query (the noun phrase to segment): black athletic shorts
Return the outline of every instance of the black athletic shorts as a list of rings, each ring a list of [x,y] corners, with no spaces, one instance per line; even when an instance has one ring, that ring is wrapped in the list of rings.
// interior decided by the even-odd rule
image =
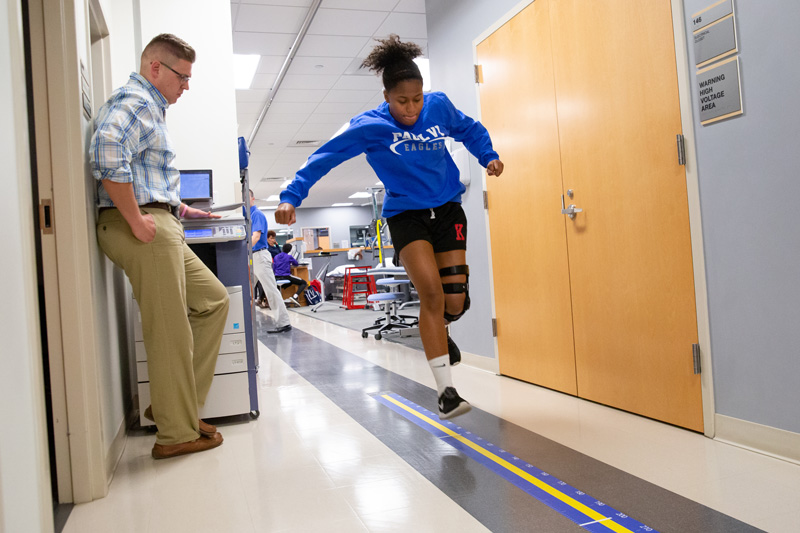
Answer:
[[[414,241],[423,240],[430,242],[435,253],[457,250],[466,250],[467,222],[466,216],[460,203],[454,202],[449,202],[436,208],[405,211],[387,219],[394,248],[395,257],[400,257],[400,252],[403,247]]]

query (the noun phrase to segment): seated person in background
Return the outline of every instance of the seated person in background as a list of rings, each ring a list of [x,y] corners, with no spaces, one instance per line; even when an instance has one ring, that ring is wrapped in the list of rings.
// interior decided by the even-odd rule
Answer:
[[[267,235],[267,248],[272,256],[274,261],[275,256],[281,253],[281,248],[278,244],[276,238],[276,233],[272,230],[268,230]]]
[[[293,285],[298,285],[299,287],[292,298],[296,298],[309,286],[306,281],[298,277],[291,275],[291,267],[300,265],[296,259],[289,254],[292,249],[292,245],[288,243],[283,245],[282,252],[274,257],[273,266],[276,280],[288,280]]]

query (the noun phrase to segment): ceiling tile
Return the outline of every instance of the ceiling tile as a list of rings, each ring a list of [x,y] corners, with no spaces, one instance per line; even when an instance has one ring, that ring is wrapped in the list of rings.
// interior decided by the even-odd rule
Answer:
[[[375,33],[379,35],[387,36],[393,33],[398,35],[406,39],[427,39],[427,35],[426,18],[424,14],[396,13],[391,13],[380,27]]]
[[[354,115],[359,113],[362,105],[357,103],[321,103],[316,107],[315,113],[329,113],[338,114],[344,112]]]
[[[308,89],[293,89],[291,90],[279,90],[274,100],[273,105],[280,102],[293,103],[321,103],[328,93],[328,90]]]
[[[312,102],[280,102],[274,101],[270,108],[269,112],[280,113],[307,113],[316,112],[319,104]]]
[[[348,90],[330,90],[322,101],[325,103],[358,103],[362,104],[373,101],[378,91],[372,90],[368,91]]]
[[[251,82],[250,89],[253,90],[266,90],[269,94],[269,91],[273,86],[277,78],[277,74],[255,74]]]
[[[286,59],[288,52],[284,55],[262,55],[256,72],[259,74],[275,74],[279,73],[282,66]]]
[[[341,125],[331,124],[304,124],[298,131],[294,140],[316,140],[327,141],[336,133]]]
[[[333,75],[337,76],[342,75],[351,61],[351,58],[321,57],[298,57],[293,60],[288,72],[294,75]]]
[[[263,102],[248,102],[236,101],[236,110],[238,115],[247,116],[258,115],[263,108]]]
[[[382,82],[380,77],[376,75],[363,76],[359,75],[355,76],[347,76],[347,75],[339,78],[333,88],[335,90],[382,90],[383,88]]]
[[[358,66],[375,46],[374,35],[385,37],[391,32],[399,34],[402,40],[416,42],[427,53],[427,33],[424,16],[425,0],[324,0],[251,147],[251,182],[258,198],[281,193],[282,179],[260,182],[263,177],[291,177],[317,147],[292,147],[297,140],[326,140],[358,113],[374,108],[383,101],[381,78]],[[237,114],[239,134],[248,138],[284,62],[312,0],[231,0],[234,53],[257,53],[262,56],[251,90],[237,90]],[[347,202],[350,194],[373,185],[378,180],[362,154],[340,165],[313,188],[302,207],[326,207],[335,202]]]
[[[269,91],[265,89],[236,89],[236,102],[259,102],[263,103],[266,99],[268,95]]]
[[[346,113],[332,113],[330,114],[314,113],[309,116],[306,123],[311,124],[338,124],[337,129],[346,123],[348,124],[353,115]]]
[[[241,4],[239,10],[234,31],[259,32],[292,33],[297,34],[309,10],[301,7],[273,6],[246,4]]]
[[[332,88],[339,78],[339,76],[331,75],[299,75],[287,74],[283,81],[280,90],[291,89],[328,89]]]
[[[276,33],[265,33],[243,32],[237,31],[233,33],[233,52],[236,54],[245,54],[278,55],[287,54],[296,37],[294,34]]]
[[[335,36],[313,35],[306,35],[298,50],[297,56],[341,57],[354,57],[367,44],[370,38],[362,36]]]
[[[342,35],[371,37],[383,23],[387,16],[386,12],[368,11],[358,11],[338,9],[328,9],[320,8],[317,13],[309,29],[308,33],[312,35]],[[243,15],[240,10],[239,19]]]
[[[264,143],[264,144],[275,143],[273,144],[284,146],[289,143],[295,131],[286,132],[284,131],[268,131],[263,126],[259,131],[254,140],[253,145]]]
[[[252,159],[252,154],[256,154],[260,156],[270,155],[271,156],[276,157],[285,150],[285,147],[279,144],[273,143],[266,143],[261,141],[257,141],[252,145],[248,147],[251,151],[251,157]]]
[[[324,4],[326,8],[358,10],[392,11],[398,3],[398,0],[325,0]]]
[[[265,123],[280,124],[305,124],[310,117],[313,116],[313,113],[291,113],[287,114],[275,113],[270,110],[264,120]]]
[[[300,167],[300,165],[297,165],[295,160],[291,161],[278,161],[268,168],[267,174],[271,176],[279,176],[288,177],[293,176]]]
[[[241,0],[241,4],[255,4],[277,6],[310,7],[312,0]]]
[[[394,9],[393,12],[410,13],[426,13],[425,0],[401,0]]]

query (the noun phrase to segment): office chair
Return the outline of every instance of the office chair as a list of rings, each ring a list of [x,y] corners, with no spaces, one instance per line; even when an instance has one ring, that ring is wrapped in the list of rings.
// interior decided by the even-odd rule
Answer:
[[[402,292],[384,292],[369,295],[367,299],[368,303],[382,303],[384,307],[385,316],[376,320],[373,326],[362,329],[362,338],[367,338],[370,331],[377,330],[375,334],[375,339],[380,340],[385,332],[395,329],[406,329],[418,326],[418,318],[410,315],[397,315],[397,304],[405,299],[406,295]],[[387,278],[376,281],[376,285],[393,288],[402,285],[408,285],[411,281],[406,279]]]

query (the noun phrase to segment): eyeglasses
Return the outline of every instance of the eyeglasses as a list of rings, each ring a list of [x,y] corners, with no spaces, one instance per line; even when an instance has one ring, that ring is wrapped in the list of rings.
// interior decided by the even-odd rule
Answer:
[[[182,83],[184,83],[188,84],[191,78],[190,76],[187,76],[178,72],[168,65],[166,63],[160,62],[161,64],[177,75]]]

